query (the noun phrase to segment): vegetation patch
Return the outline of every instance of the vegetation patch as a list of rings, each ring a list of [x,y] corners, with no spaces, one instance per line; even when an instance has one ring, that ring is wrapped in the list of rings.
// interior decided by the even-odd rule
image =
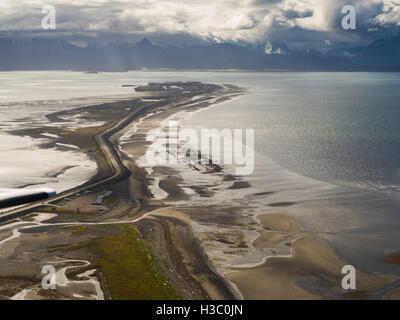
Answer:
[[[113,299],[124,300],[173,300],[180,299],[179,295],[174,289],[166,278],[159,273],[159,264],[150,254],[140,234],[135,228],[127,226],[120,226],[122,232],[117,235],[113,235],[109,237],[95,240],[91,247],[98,257],[96,263],[100,268],[105,277]]]
[[[53,250],[72,251],[87,248],[95,253],[96,258],[95,263],[106,278],[107,286],[109,287],[112,298],[118,300],[178,300],[182,299],[169,282],[160,272],[160,263],[152,256],[147,248],[145,243],[140,234],[135,228],[128,226],[119,226],[121,233],[102,238],[99,238],[69,246],[61,246],[53,247]]]

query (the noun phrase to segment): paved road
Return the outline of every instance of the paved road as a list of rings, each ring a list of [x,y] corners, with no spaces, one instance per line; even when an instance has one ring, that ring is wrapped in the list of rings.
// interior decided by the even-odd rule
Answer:
[[[123,165],[120,160],[109,139],[112,135],[121,130],[128,125],[134,120],[151,109],[161,106],[160,103],[144,106],[136,110],[130,115],[119,122],[111,128],[101,134],[95,135],[95,139],[98,145],[101,147],[102,151],[107,158],[112,168],[112,175],[109,177],[91,184],[86,184],[68,191],[44,201],[37,202],[0,214],[0,223],[22,216],[44,205],[48,205],[55,202],[74,195],[78,193],[81,193],[87,190],[95,188],[107,183],[116,181],[120,179],[128,177],[130,173]]]
[[[130,176],[130,172],[122,163],[118,156],[117,152],[110,141],[110,137],[127,126],[134,120],[154,109],[166,106],[167,101],[163,100],[138,108],[131,114],[116,124],[111,128],[104,132],[95,136],[95,140],[101,148],[104,154],[107,158],[112,168],[112,175],[109,177],[91,184],[85,184],[76,188],[72,189],[61,194],[43,201],[34,203],[0,214],[0,223],[2,223],[28,214],[33,210],[45,205],[50,205],[55,202],[90,189],[93,189],[102,185],[124,179]],[[193,102],[193,98],[190,99],[175,105],[175,107],[180,108],[199,102],[204,98],[201,94]],[[209,100],[210,98],[204,100]]]

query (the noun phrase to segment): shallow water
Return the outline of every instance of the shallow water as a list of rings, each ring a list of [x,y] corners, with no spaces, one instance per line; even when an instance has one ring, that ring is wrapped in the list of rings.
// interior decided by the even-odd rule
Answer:
[[[392,73],[256,73],[234,72],[132,72],[117,74],[84,75],[71,72],[28,73],[0,73],[3,81],[14,81],[14,85],[2,87],[1,112],[5,115],[0,122],[0,134],[16,126],[41,123],[45,113],[77,106],[75,98],[85,95],[123,94],[121,84],[142,84],[150,82],[183,80],[234,84],[248,89],[248,94],[239,98],[197,113],[182,123],[189,128],[254,128],[256,136],[255,147],[256,154],[255,173],[245,179],[250,182],[251,188],[236,190],[220,190],[209,202],[236,201],[240,204],[252,204],[254,212],[263,213],[270,202],[293,201],[304,205],[287,208],[287,213],[300,217],[305,226],[323,230],[322,236],[331,242],[347,261],[363,266],[366,271],[399,273],[398,268],[386,265],[383,261],[386,254],[399,250],[400,237],[397,231],[400,226],[398,216],[400,205],[399,195],[400,181],[400,110],[398,106],[400,74]],[[0,166],[7,172],[13,172],[14,182],[29,178],[29,173],[9,168],[13,165],[12,157]],[[43,96],[66,98],[71,98],[55,103],[49,100],[45,103],[19,103],[14,101],[48,99]],[[196,176],[187,171],[182,171],[188,184],[209,181],[200,181],[205,176]],[[20,153],[17,159],[24,159],[30,150],[21,143]],[[30,110],[28,122],[15,110]],[[269,197],[256,196],[257,192],[277,192]],[[38,155],[45,162],[56,163],[45,155]],[[49,91],[45,88],[54,80],[56,88]],[[2,155],[11,151],[2,146]],[[71,183],[80,184],[78,180],[71,178]],[[38,173],[43,179],[50,170],[46,174]],[[31,172],[42,172],[36,168]],[[6,103],[7,98],[14,102]],[[77,104],[92,102],[88,100]],[[26,95],[20,95],[26,90]]]
[[[26,120],[22,124],[43,121],[43,107],[47,111],[55,111],[78,104],[92,103],[92,100],[58,101],[53,99],[61,99],[94,96],[120,95],[132,92],[132,88],[121,87],[125,84],[143,84],[149,82],[183,80],[194,80],[206,82],[235,84],[249,89],[248,95],[212,109],[213,117],[208,117],[207,113],[199,113],[187,124],[193,127],[203,124],[210,128],[254,128],[256,133],[256,152],[267,156],[283,167],[310,177],[330,182],[399,192],[400,186],[400,110],[398,106],[400,73],[256,73],[234,72],[143,72],[135,71],[124,73],[85,74],[78,72],[55,72],[0,72],[0,110],[2,114],[0,125],[3,131],[17,125],[15,119],[18,109],[18,119]],[[43,100],[39,102],[12,104],[6,102]]]
[[[330,242],[346,261],[370,273],[380,272],[400,275],[400,268],[384,263],[385,255],[399,250],[400,236],[398,232],[400,225],[398,217],[400,205],[398,168],[400,164],[399,151],[399,109],[395,106],[400,94],[393,88],[400,78],[397,74],[332,74],[326,73],[304,74],[278,74],[214,73],[213,82],[232,83],[248,88],[249,94],[193,114],[177,114],[169,119],[180,121],[184,128],[215,128],[219,129],[254,128],[256,136],[255,147],[255,172],[242,178],[250,183],[250,188],[233,190],[216,175],[204,175],[184,165],[172,166],[185,179],[181,187],[196,185],[210,186],[215,193],[211,198],[205,199],[195,195],[188,201],[179,205],[206,205],[247,206],[245,214],[282,213],[297,217],[306,229],[319,230],[319,235]],[[254,249],[245,257],[228,261],[234,264],[256,264],[264,260],[265,253]],[[285,208],[271,208],[270,203],[293,202],[293,206]],[[210,81],[210,74],[200,75],[200,81]],[[225,165],[224,171],[234,173],[234,167]],[[254,238],[254,233],[249,233],[248,238]],[[145,164],[141,158],[141,165]]]
[[[0,72],[0,111],[1,115],[0,124],[0,188],[33,186],[37,187],[42,186],[53,188],[58,192],[68,190],[89,180],[97,171],[97,164],[75,146],[57,143],[59,137],[53,134],[45,133],[41,136],[36,138],[13,135],[11,131],[41,127],[61,127],[69,129],[102,125],[102,123],[94,121],[88,121],[78,116],[63,118],[63,122],[52,123],[46,116],[51,113],[123,99],[130,95],[135,95],[131,88],[123,88],[121,82],[117,81],[118,76],[113,74],[101,75],[91,75],[75,72]],[[53,147],[47,147],[53,143]]]
[[[273,73],[251,75],[239,73],[235,82],[250,88],[250,93],[230,103],[210,109],[212,117],[205,113],[197,113],[186,125],[195,127],[205,123],[208,127],[225,128],[254,128],[256,135],[256,151],[268,157],[281,166],[309,177],[334,183],[371,188],[400,194],[400,107],[398,103],[400,96],[398,88],[400,81],[400,74],[362,73]]]

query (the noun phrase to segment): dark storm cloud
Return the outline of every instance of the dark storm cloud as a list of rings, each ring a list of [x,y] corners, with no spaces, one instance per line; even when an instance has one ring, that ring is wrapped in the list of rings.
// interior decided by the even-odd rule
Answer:
[[[100,42],[121,39],[137,39],[144,35],[157,35],[159,40],[172,39],[176,42],[208,40],[215,41],[235,41],[256,42],[266,40],[276,40],[299,46],[318,47],[335,44],[355,45],[371,41],[378,37],[383,37],[395,34],[400,23],[400,0],[394,0],[259,0],[244,0],[240,1],[226,0],[186,0],[88,0],[84,1],[72,0],[23,0],[19,1],[9,0],[0,0],[0,32],[16,35],[47,36],[87,41],[93,38]],[[41,7],[50,3],[57,8],[57,30],[53,32],[42,32],[41,27]],[[340,26],[342,5],[353,4],[357,10],[357,31],[343,31]]]
[[[304,12],[298,12],[294,10],[288,10],[283,12],[286,18],[290,19],[303,18],[311,17],[313,15],[313,11],[311,10]]]

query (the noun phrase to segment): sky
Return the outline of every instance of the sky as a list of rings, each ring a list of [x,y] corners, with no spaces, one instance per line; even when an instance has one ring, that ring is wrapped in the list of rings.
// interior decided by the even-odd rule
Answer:
[[[201,43],[205,41],[249,43],[268,41],[276,41],[286,43],[292,47],[300,47],[312,49],[321,49],[334,46],[351,46],[366,45],[379,38],[391,37],[397,34],[400,26],[400,0],[223,0],[56,0],[0,0],[0,35],[10,37],[46,37],[85,43],[90,42],[103,43],[113,41],[137,41],[144,36],[148,36],[151,40],[166,44],[182,44]],[[357,9],[357,30],[345,30],[341,29],[342,7],[351,4]],[[41,11],[44,5],[52,5],[56,8],[57,18],[57,30],[42,31],[41,22],[43,15]]]

